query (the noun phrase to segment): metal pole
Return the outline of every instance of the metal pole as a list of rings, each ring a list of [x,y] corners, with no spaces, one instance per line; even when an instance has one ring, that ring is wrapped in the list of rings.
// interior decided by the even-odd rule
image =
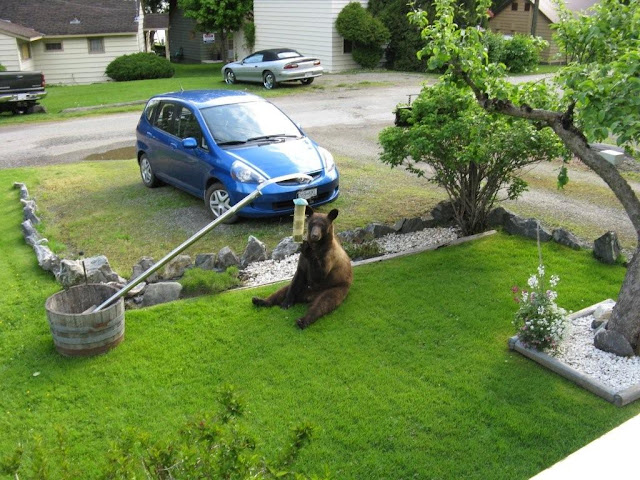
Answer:
[[[296,179],[308,183],[313,179],[307,174],[291,174],[274,178],[258,185],[257,189],[230,208],[230,209],[197,232],[191,237],[174,249],[153,265],[110,297],[97,307],[91,313],[99,311],[127,293],[153,273],[160,269],[176,256],[205,235],[228,217],[233,215],[244,206],[262,194],[262,189],[271,184]]]

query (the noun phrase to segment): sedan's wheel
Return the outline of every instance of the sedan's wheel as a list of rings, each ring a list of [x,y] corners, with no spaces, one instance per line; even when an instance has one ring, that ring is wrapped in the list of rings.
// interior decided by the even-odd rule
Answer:
[[[266,71],[263,75],[263,84],[266,89],[273,89],[276,85],[275,77],[273,73],[270,71]]]
[[[227,69],[225,72],[225,82],[230,85],[235,83],[236,82],[236,78],[234,73],[231,69]]]
[[[144,185],[150,188],[153,188],[161,185],[161,181],[156,177],[154,173],[148,158],[144,153],[140,159],[139,163],[141,176]]]
[[[306,78],[301,80],[302,85],[309,85],[314,82],[314,77],[310,77],[312,78]]]
[[[216,219],[226,213],[231,207],[229,194],[221,183],[215,183],[208,188],[205,195],[205,202],[214,219]],[[237,221],[238,217],[234,215],[225,220],[225,223],[233,223]]]

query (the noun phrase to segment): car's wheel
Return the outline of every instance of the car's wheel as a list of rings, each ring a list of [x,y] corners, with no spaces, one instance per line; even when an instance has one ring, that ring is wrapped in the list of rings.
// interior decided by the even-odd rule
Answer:
[[[205,204],[210,212],[214,219],[219,217],[226,213],[231,207],[229,194],[225,187],[220,183],[213,183],[207,190],[205,196]],[[225,223],[232,223],[236,222],[238,218],[237,215],[233,215],[225,220]]]
[[[276,85],[275,77],[273,73],[270,71],[266,71],[263,75],[263,84],[266,89],[273,89]]]
[[[302,85],[309,85],[314,82],[314,77],[310,77],[312,78],[306,78],[301,80]]]
[[[236,78],[235,73],[230,69],[226,69],[225,72],[224,79],[225,77],[225,82],[230,85],[235,83],[236,82]]]
[[[145,153],[140,158],[139,164],[140,168],[141,177],[144,185],[150,188],[154,188],[158,186],[162,183],[155,175],[152,168],[149,160]]]

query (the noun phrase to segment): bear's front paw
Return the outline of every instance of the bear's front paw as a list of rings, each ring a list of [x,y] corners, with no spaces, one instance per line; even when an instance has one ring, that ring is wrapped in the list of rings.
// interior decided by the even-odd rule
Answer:
[[[304,317],[303,317],[296,320],[296,324],[301,330],[305,329],[308,325],[306,321],[305,322]]]
[[[288,309],[293,306],[293,302],[287,301],[285,300],[280,306],[281,308],[285,310]]]
[[[252,299],[252,303],[257,306],[268,306],[268,304],[265,300],[258,297],[253,297]]]

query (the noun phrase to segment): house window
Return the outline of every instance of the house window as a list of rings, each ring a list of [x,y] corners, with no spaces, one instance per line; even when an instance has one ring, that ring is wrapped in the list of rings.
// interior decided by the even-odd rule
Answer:
[[[102,38],[89,38],[88,41],[88,52],[91,54],[99,54],[104,53],[104,39]]]
[[[343,53],[346,54],[352,53],[353,49],[353,42],[345,39],[343,43]]]
[[[518,9],[518,4],[517,2],[513,2],[511,5],[511,10],[513,11],[517,11]]]
[[[45,51],[50,52],[58,51],[62,51],[63,49],[62,42],[49,42],[45,43]]]
[[[21,60],[27,60],[31,58],[31,51],[30,44],[28,43],[21,43],[19,44],[20,54]]]
[[[531,4],[529,2],[525,2],[524,9],[526,12],[530,11],[531,7]]]

